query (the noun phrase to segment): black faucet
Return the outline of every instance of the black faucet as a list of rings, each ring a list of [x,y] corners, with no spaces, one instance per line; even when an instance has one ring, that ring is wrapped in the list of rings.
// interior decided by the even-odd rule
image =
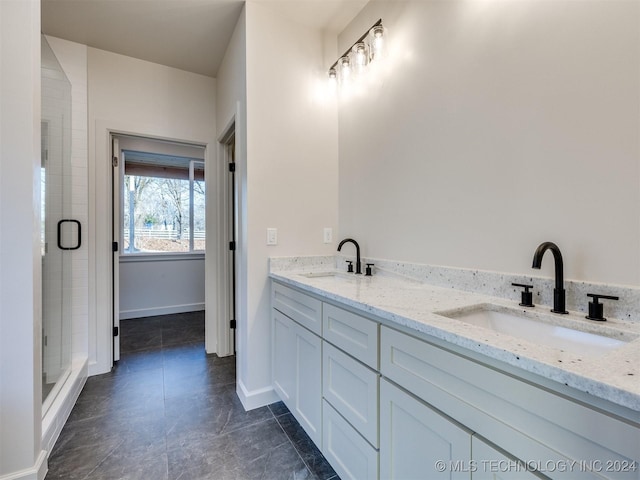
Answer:
[[[565,307],[565,291],[563,285],[563,262],[561,253],[559,247],[555,244],[551,242],[544,242],[538,246],[534,254],[532,268],[540,269],[542,258],[547,249],[551,250],[553,254],[555,263],[555,277],[554,300],[553,313],[567,314],[568,312]]]
[[[350,242],[354,244],[356,248],[356,269],[355,274],[362,274],[361,265],[360,249],[359,245],[354,239],[348,238],[341,241],[338,246],[337,251],[341,251],[342,246],[346,243]]]

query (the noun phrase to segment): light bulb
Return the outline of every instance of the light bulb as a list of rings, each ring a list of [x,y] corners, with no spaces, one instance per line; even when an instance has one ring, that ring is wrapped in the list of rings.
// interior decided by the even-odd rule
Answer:
[[[372,59],[375,59],[381,57],[383,53],[384,43],[384,27],[381,25],[375,25],[371,30],[371,34],[373,38],[371,55]]]
[[[335,90],[337,86],[337,72],[335,68],[336,67],[331,67],[328,73],[329,83],[331,90]]]
[[[352,50],[353,50],[355,58],[356,67],[362,67],[366,65],[367,61],[366,51],[366,47],[364,42],[359,42],[354,45]]]
[[[348,56],[345,56],[340,59],[339,63],[340,67],[340,76],[343,81],[347,79],[350,75],[351,68],[350,64],[350,60]]]

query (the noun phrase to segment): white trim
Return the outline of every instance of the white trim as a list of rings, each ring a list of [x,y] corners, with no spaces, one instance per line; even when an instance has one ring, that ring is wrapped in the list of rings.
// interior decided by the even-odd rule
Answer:
[[[47,451],[51,452],[86,382],[88,374],[88,360],[86,357],[78,360],[74,360],[71,373],[65,382],[56,398],[42,421],[42,448]]]
[[[41,450],[36,461],[32,467],[26,469],[0,476],[0,480],[44,480],[48,469],[47,459],[48,457],[46,450]]]
[[[146,317],[152,316],[173,314],[200,311],[205,310],[205,303],[193,303],[195,304],[172,305],[173,306],[156,307],[124,311],[120,311],[120,320],[125,320]]]
[[[261,407],[280,401],[280,399],[272,386],[271,386],[249,392],[240,378],[238,378],[236,392],[246,412],[247,411]]]
[[[231,237],[228,218],[231,206],[230,201],[229,180],[227,147],[230,139],[236,137],[236,114],[227,123],[223,132],[217,139],[217,155],[218,159],[216,167],[218,173],[217,178],[217,226],[216,231],[218,236],[217,263],[220,267],[215,270],[218,288],[218,302],[216,302],[216,313],[217,319],[215,332],[215,340],[212,334],[207,340],[212,343],[216,341],[216,349],[219,356],[233,355],[232,342],[233,331],[228,324],[231,318],[231,288],[229,280],[231,276],[231,270],[232,266],[229,257],[228,242]],[[206,352],[210,353],[208,347]]]

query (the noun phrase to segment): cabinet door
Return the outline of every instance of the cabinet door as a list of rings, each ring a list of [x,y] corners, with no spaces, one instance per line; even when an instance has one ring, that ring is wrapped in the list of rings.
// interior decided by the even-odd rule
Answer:
[[[294,322],[293,329],[294,336],[293,343],[294,355],[293,362],[295,391],[292,412],[298,421],[317,446],[322,444],[322,393],[321,389],[322,377],[322,361],[321,338]]]
[[[480,438],[474,435],[472,438],[472,457],[474,469],[472,476],[472,480],[531,480],[544,479],[544,476],[528,471],[525,464],[507,456],[484,441]]]
[[[471,432],[433,409],[384,379],[380,383],[380,478],[403,480],[471,479],[470,464],[471,458]]]
[[[287,406],[291,410],[294,406],[293,400],[295,395],[294,382],[294,323],[291,319],[274,309],[272,309],[272,365],[273,387],[280,398]]]

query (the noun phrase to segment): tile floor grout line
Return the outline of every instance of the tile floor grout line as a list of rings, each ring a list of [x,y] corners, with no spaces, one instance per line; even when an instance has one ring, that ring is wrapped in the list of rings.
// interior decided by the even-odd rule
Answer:
[[[113,453],[116,449],[124,443],[124,439],[122,441],[114,446],[105,456],[92,470],[87,473],[83,480],[87,480],[91,474],[97,470]]]
[[[274,416],[276,421],[278,425],[285,435],[289,442],[293,447],[298,456],[301,460],[309,472],[312,477],[319,478],[312,470],[308,464],[302,456],[300,452],[295,444],[280,422],[277,417]],[[283,416],[285,415],[280,415]]]

